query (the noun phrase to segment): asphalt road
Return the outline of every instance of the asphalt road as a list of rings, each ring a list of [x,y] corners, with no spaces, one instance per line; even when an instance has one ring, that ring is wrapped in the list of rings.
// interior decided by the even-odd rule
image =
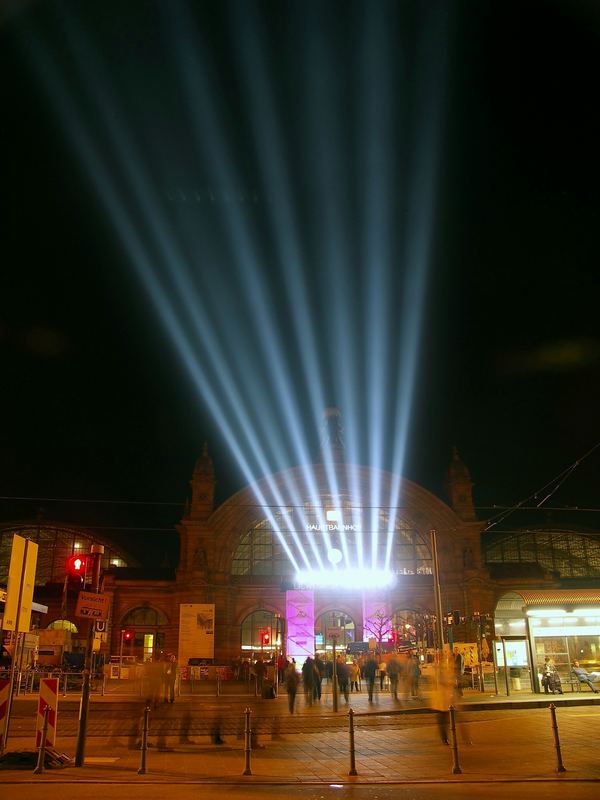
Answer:
[[[199,796],[204,800],[243,800],[254,797],[263,800],[439,800],[458,798],[468,798],[472,800],[504,800],[508,797],[547,800],[591,800],[598,797],[600,789],[597,783],[575,783],[571,781],[516,782],[495,784],[487,782],[463,784],[454,784],[447,782],[436,784],[379,786],[355,786],[340,784],[325,786],[277,786],[201,785],[194,784],[156,785],[144,781],[145,785],[132,789],[131,785],[102,784],[101,797],[107,800],[131,800],[132,795],[142,797],[146,800],[164,800],[170,798],[181,800],[198,800]],[[3,800],[22,800],[26,794],[28,800],[47,800],[49,791],[48,785],[6,786],[2,789]],[[91,790],[90,785],[80,783],[55,787],[60,800],[80,800],[85,792]],[[93,792],[98,797],[98,789]]]

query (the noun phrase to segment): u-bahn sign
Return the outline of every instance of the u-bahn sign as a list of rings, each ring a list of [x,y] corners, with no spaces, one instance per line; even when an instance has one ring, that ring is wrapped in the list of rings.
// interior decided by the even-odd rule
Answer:
[[[94,620],[104,620],[108,619],[109,611],[109,599],[107,595],[88,592],[79,592],[75,613],[75,617]]]

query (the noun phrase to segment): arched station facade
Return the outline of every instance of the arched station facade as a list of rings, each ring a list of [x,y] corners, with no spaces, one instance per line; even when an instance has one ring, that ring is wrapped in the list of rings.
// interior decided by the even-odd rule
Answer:
[[[181,555],[176,570],[141,570],[127,553],[106,542],[103,565],[103,588],[110,601],[110,615],[100,647],[105,655],[125,654],[142,661],[163,652],[176,653],[181,664],[206,662],[218,665],[282,651],[299,658],[317,652],[328,654],[334,644],[357,650],[374,642],[430,650],[435,642],[435,605],[431,533],[435,529],[443,614],[452,613],[453,626],[445,631],[446,642],[477,642],[483,657],[496,662],[507,679],[520,671],[522,688],[539,688],[539,666],[547,653],[555,653],[566,671],[577,654],[592,666],[600,666],[600,541],[595,531],[554,530],[514,531],[509,534],[485,533],[486,524],[475,516],[470,474],[455,451],[445,481],[446,502],[414,483],[391,474],[344,463],[314,464],[309,471],[298,467],[265,478],[214,507],[216,477],[206,446],[192,473],[190,502],[177,528]],[[65,611],[61,584],[65,557],[99,540],[89,531],[49,524],[40,528],[12,523],[0,529],[0,572],[7,565],[11,533],[38,535],[41,559],[36,600],[49,606],[48,614],[36,621],[40,627],[72,626],[73,647],[82,646],[81,622]],[[396,576],[392,587],[308,587],[296,581],[297,568],[321,564],[331,568],[383,565]],[[303,626],[293,631],[293,619],[303,615]],[[585,589],[585,597],[572,594]]]

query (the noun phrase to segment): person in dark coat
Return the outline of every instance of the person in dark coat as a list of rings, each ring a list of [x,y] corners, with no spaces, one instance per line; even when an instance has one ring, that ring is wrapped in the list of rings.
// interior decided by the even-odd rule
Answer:
[[[284,682],[287,694],[288,694],[288,708],[290,713],[293,714],[294,710],[299,678],[298,674],[293,663],[289,663],[284,672]]]
[[[302,667],[302,678],[305,696],[306,705],[311,706],[313,702],[315,685],[315,677],[316,669],[312,657],[308,656],[305,661]]]
[[[368,696],[369,702],[373,702],[373,696],[375,680],[378,669],[378,664],[374,657],[371,654],[363,666],[363,672],[367,686]]]

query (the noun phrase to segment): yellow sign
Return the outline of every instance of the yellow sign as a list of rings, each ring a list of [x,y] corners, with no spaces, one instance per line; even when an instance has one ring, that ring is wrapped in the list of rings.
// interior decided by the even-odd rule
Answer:
[[[454,653],[462,653],[464,660],[464,666],[470,668],[478,665],[479,663],[477,644],[475,643],[454,643]]]
[[[79,593],[75,612],[75,617],[96,620],[104,620],[108,618],[109,612],[109,599],[108,595],[92,593],[93,592],[81,592]]]
[[[14,534],[9,569],[3,625],[4,630],[23,632],[29,632],[38,552],[38,544]]]

